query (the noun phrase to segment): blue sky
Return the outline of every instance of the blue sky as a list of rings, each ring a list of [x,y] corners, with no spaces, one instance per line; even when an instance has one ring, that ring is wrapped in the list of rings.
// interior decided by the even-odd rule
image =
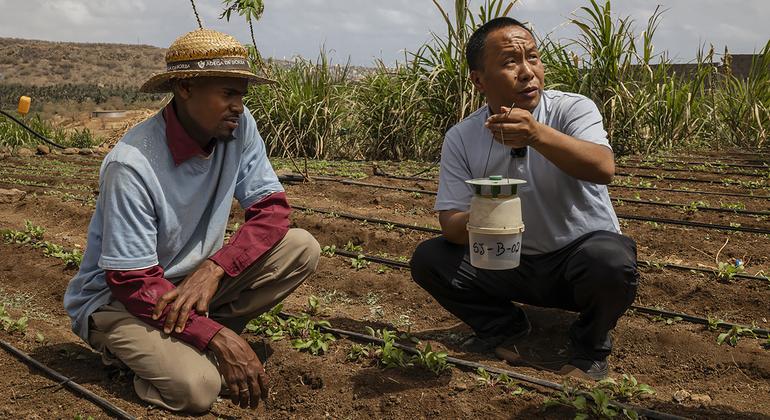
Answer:
[[[431,0],[265,0],[266,10],[262,20],[256,24],[257,42],[264,55],[279,58],[289,58],[296,55],[315,57],[322,45],[332,51],[336,63],[350,58],[354,65],[367,65],[380,58],[389,64],[402,58],[405,50],[413,51],[430,38],[430,31],[443,32],[443,22]],[[178,36],[195,28],[196,24],[188,0],[0,0],[0,37],[15,37],[62,41],[140,43],[166,47]],[[733,53],[750,53],[761,49],[770,37],[770,0],[613,0],[615,14],[633,17],[640,31],[658,3],[665,11],[655,42],[657,52],[668,50],[671,57],[678,61],[691,60],[700,44],[713,44],[720,53],[727,44]],[[553,33],[558,37],[573,37],[576,29],[566,22],[578,8],[588,4],[589,0],[519,0],[514,7],[512,16],[531,23],[539,34]],[[249,41],[248,26],[236,15],[230,23],[217,19],[223,4],[218,0],[195,0],[206,26],[230,33],[245,43]],[[438,0],[448,8],[453,1]],[[473,5],[478,6],[482,1],[474,0]]]

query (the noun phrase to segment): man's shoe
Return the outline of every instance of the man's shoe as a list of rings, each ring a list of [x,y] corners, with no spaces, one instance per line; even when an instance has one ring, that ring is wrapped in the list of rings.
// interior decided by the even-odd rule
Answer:
[[[560,373],[567,375],[572,375],[582,377],[586,377],[596,381],[600,381],[608,376],[608,362],[606,360],[594,360],[583,358],[572,358],[568,364],[564,366]]]
[[[512,324],[507,332],[502,334],[482,337],[475,334],[472,335],[460,345],[463,351],[476,353],[493,353],[495,349],[505,343],[517,340],[526,336],[531,332],[531,325],[525,314],[523,317]]]

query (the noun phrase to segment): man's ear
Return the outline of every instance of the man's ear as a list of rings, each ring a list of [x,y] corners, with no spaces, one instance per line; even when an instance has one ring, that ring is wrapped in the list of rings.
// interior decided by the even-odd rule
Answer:
[[[478,70],[472,70],[469,75],[470,79],[477,90],[481,93],[485,93],[485,87],[482,78],[482,72]]]
[[[184,100],[188,100],[191,95],[191,84],[189,80],[185,79],[178,79],[173,81],[173,89],[174,95],[179,97]]]

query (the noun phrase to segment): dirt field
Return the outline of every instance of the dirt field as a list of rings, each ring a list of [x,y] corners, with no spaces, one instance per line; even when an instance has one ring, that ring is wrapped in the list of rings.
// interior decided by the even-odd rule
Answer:
[[[267,369],[273,385],[268,402],[256,414],[269,418],[476,418],[566,418],[574,414],[568,409],[542,407],[549,390],[524,384],[525,393],[514,396],[499,387],[479,386],[475,373],[454,368],[438,377],[417,367],[385,370],[346,360],[353,341],[339,337],[326,355],[315,356],[291,349],[286,340],[268,343],[261,337],[245,334],[257,349],[268,349]],[[612,377],[630,374],[655,389],[656,395],[633,401],[638,405],[688,417],[708,419],[770,418],[770,351],[765,348],[768,339],[741,338],[735,347],[715,342],[719,332],[686,321],[668,320],[629,310],[614,332],[616,347],[610,359]],[[639,259],[656,263],[641,268],[641,284],[635,304],[770,329],[770,281],[757,278],[737,278],[720,282],[713,273],[668,268],[662,262],[700,268],[716,268],[716,253],[722,263],[738,257],[745,262],[746,274],[770,275],[770,237],[766,234],[621,219],[622,230],[638,242]],[[30,247],[1,243],[0,248],[0,300],[15,319],[26,314],[30,320],[26,334],[0,332],[0,337],[138,418],[178,418],[173,414],[145,405],[134,396],[130,377],[102,367],[99,357],[72,333],[61,302],[64,288],[76,271]],[[297,313],[305,310],[309,295],[320,297],[321,316],[335,327],[365,333],[365,326],[405,331],[458,357],[561,383],[564,379],[553,373],[527,367],[512,367],[492,357],[461,353],[458,344],[469,331],[410,280],[410,272],[374,263],[360,271],[352,267],[349,257],[323,256],[317,273],[284,303],[287,311]],[[619,172],[637,175],[618,177],[610,193],[615,203],[617,214],[699,222],[731,227],[770,229],[770,168],[728,168],[737,174],[705,173],[728,169],[679,165],[692,171],[676,171],[674,163],[656,163],[654,168],[617,167]],[[28,158],[8,157],[0,161],[0,188],[16,188],[29,192],[21,202],[0,205],[0,228],[22,230],[27,220],[46,229],[44,238],[67,248],[83,247],[97,189],[98,156],[49,156]],[[311,183],[286,185],[291,204],[422,226],[437,227],[432,195],[319,181]],[[109,418],[106,413],[0,350],[0,387],[0,418]],[[321,244],[343,248],[348,242],[361,247],[366,254],[409,258],[416,245],[433,234],[309,212],[294,211],[292,223],[313,233]],[[534,326],[530,352],[546,351],[564,343],[563,333],[575,314],[527,307]],[[369,163],[315,164],[315,173],[341,178],[373,173]],[[373,176],[359,180],[376,184],[431,191],[437,189],[436,181],[404,180]],[[240,418],[254,415],[222,399],[205,418]],[[732,155],[731,164],[769,164],[767,155]],[[411,173],[418,165],[378,165],[388,173]],[[717,181],[717,184],[638,177],[647,175]],[[717,163],[719,156],[696,155],[678,160]],[[747,197],[664,191],[659,189],[715,191]],[[673,396],[684,389],[693,396],[678,402]],[[235,208],[230,222],[242,221],[242,212]],[[689,208],[655,205],[666,202],[684,205]],[[436,177],[433,170],[422,177]]]

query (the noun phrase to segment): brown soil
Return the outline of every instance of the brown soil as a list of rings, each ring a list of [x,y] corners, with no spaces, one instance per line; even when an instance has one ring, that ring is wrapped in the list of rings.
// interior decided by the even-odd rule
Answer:
[[[569,411],[541,408],[545,391],[536,387],[516,398],[497,388],[477,386],[473,374],[456,369],[437,377],[415,368],[384,370],[345,360],[352,341],[340,338],[323,357],[293,351],[285,341],[266,344],[259,337],[247,336],[258,352],[270,354],[266,365],[273,384],[270,399],[256,414],[270,418],[346,418],[350,417],[425,418],[489,417],[494,418],[564,418],[572,415]],[[631,312],[620,320],[614,334],[616,348],[611,358],[612,375],[631,374],[657,391],[656,396],[635,402],[640,405],[696,418],[767,418],[770,414],[770,352],[761,348],[761,341],[743,337],[735,348],[715,343],[717,333],[686,322],[665,323]],[[132,393],[130,378],[102,368],[98,356],[69,331],[69,321],[61,305],[63,291],[74,272],[37,250],[17,245],[0,244],[0,304],[8,303],[13,317],[27,313],[31,320],[27,334],[0,333],[1,337],[136,416],[147,418],[175,418],[179,416],[145,406]],[[287,311],[302,312],[310,295],[321,297],[322,315],[336,327],[361,332],[367,327],[407,330],[456,356],[500,367],[507,365],[489,356],[462,353],[457,344],[469,331],[412,282],[408,270],[389,269],[374,263],[362,270],[353,269],[347,257],[323,257],[318,272],[285,301]],[[765,281],[739,280],[725,284],[706,274],[644,268],[637,303],[652,306],[768,328],[770,289]],[[716,252],[730,238],[720,255],[720,262],[734,256],[746,259],[749,272],[770,272],[770,242],[766,236],[630,222],[624,223],[624,232],[638,241],[640,258],[694,265],[713,265]],[[413,224],[437,226],[432,196],[322,182],[287,186],[291,203]],[[107,419],[107,414],[0,351],[0,365],[5,373],[0,384],[13,391],[0,397],[0,417],[72,418],[75,414]],[[70,247],[84,245],[92,207],[42,194],[43,187],[14,186],[32,192],[22,203],[0,205],[0,228],[22,229],[25,219],[46,228],[46,239]],[[431,234],[296,211],[292,223],[313,233],[322,245],[359,245],[367,253],[409,257],[415,246]],[[561,345],[574,313],[526,307],[534,326],[533,335],[518,349],[531,363]],[[740,216],[702,211],[687,215],[678,209],[626,204],[617,211],[725,224],[736,223],[767,228],[770,223]],[[16,168],[29,163],[41,169],[53,167],[51,161],[82,165],[81,174],[90,169],[92,178],[68,184],[96,187],[97,157],[50,157],[12,160]],[[208,418],[250,417],[252,413],[234,407],[225,400],[217,402]],[[710,401],[675,403],[671,398],[679,389],[710,396]],[[435,190],[435,183],[370,178],[366,181]],[[0,176],[43,181],[55,185],[63,182],[60,175],[9,175],[0,167]],[[559,382],[563,379],[551,372],[529,367],[507,367],[519,372]],[[674,202],[690,203],[690,197],[654,194]],[[745,203],[747,208],[763,210],[760,199]],[[242,221],[242,211],[233,210],[232,221]],[[37,332],[45,336],[41,343],[35,339]]]

